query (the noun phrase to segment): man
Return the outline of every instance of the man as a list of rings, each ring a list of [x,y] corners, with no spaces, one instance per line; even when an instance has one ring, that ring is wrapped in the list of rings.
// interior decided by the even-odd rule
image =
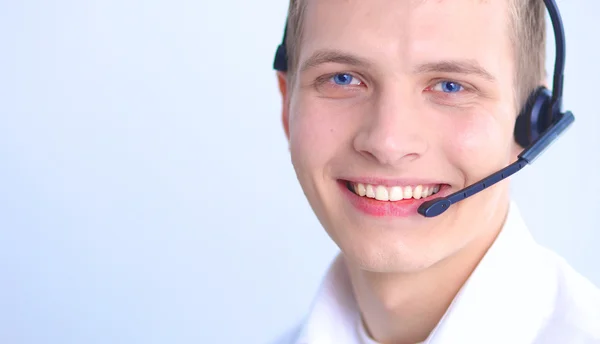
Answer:
[[[287,44],[289,60],[288,71],[277,73],[283,101],[283,122],[296,174],[311,206],[326,231],[342,251],[332,265],[304,323],[280,343],[504,343],[600,343],[600,291],[557,256],[535,244],[509,196],[509,185],[506,180],[457,204],[438,217],[426,218],[416,212],[425,200],[448,195],[474,183],[516,160],[522,149],[515,141],[513,133],[517,116],[531,94],[544,80],[545,6],[541,0],[369,0],[291,0]]]

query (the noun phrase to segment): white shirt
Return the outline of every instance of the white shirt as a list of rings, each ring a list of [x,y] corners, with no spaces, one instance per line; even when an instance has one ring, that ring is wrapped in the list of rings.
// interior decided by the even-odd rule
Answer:
[[[523,221],[515,204],[511,203],[506,221],[498,237],[457,295],[447,311],[424,344],[521,344],[600,344],[600,290],[590,282],[571,268],[561,257],[537,244],[533,239]],[[301,326],[275,343],[282,344],[375,344],[360,325],[361,321],[358,308],[342,259],[340,255],[330,267],[314,300],[311,311]]]

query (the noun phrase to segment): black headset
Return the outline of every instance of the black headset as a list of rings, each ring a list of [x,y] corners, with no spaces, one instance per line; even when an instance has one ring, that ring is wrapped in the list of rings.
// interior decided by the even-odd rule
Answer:
[[[529,97],[525,105],[516,120],[514,135],[515,141],[524,149],[516,162],[474,184],[443,198],[438,198],[425,202],[419,207],[418,212],[425,217],[432,217],[442,214],[453,204],[473,195],[516,173],[528,164],[530,164],[542,153],[574,122],[575,118],[570,111],[562,112],[562,104],[566,48],[564,28],[557,4],[554,0],[544,0],[553,26],[556,50],[552,92],[543,86],[539,86]],[[288,59],[286,46],[287,32],[288,28],[286,24],[282,43],[278,47],[273,65],[275,70],[287,72],[288,66]]]

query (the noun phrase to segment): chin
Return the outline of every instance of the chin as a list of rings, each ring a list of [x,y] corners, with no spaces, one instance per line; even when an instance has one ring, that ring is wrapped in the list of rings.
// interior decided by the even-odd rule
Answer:
[[[436,260],[426,259],[419,257],[395,254],[382,254],[368,255],[352,252],[346,252],[342,251],[345,260],[355,268],[365,271],[380,273],[415,273],[427,269],[436,263]]]
[[[418,243],[407,243],[400,240],[391,240],[384,238],[362,238],[359,240],[342,240],[337,243],[345,260],[355,268],[367,271],[382,273],[414,273],[428,268],[447,257],[432,247],[428,247]]]

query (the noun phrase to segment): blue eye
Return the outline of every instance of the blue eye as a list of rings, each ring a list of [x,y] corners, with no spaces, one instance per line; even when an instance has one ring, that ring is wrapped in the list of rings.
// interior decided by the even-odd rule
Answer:
[[[434,89],[435,91],[439,91],[447,93],[456,93],[463,90],[463,86],[458,83],[450,81],[444,81],[435,85]]]
[[[354,81],[357,80],[352,75],[348,74],[337,74],[332,78],[334,83],[341,86],[345,86],[353,84],[357,84],[360,82],[358,81]]]

